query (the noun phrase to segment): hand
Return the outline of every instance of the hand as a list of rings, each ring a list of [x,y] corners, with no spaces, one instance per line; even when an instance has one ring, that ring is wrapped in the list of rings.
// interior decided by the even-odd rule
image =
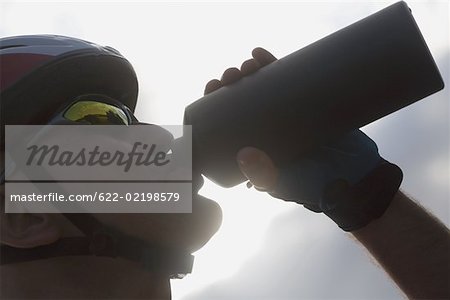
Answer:
[[[222,74],[221,80],[215,79],[208,82],[205,88],[204,95],[208,94],[218,89],[223,86],[229,85],[237,81],[243,77],[251,74],[255,72],[261,68],[277,60],[271,53],[266,50],[262,48],[255,48],[252,52],[252,58],[245,61],[241,65],[240,69],[236,68],[229,68]]]
[[[298,166],[302,165],[302,178],[297,178],[309,183],[308,177],[315,173],[315,177],[324,177],[326,172],[331,173],[327,168],[327,164],[332,164],[341,168],[331,170],[336,174],[328,177],[345,178],[352,179],[351,181],[359,180],[361,176],[352,176],[344,174],[351,165],[356,165],[360,164],[360,173],[365,173],[378,163],[380,159],[375,143],[372,141],[361,132],[359,131],[353,133],[335,145],[328,147],[324,147],[312,157],[306,158],[295,165]],[[238,152],[237,159],[242,172],[256,189],[266,191],[273,191],[280,183],[284,176],[280,176],[280,171],[269,156],[263,151],[253,147],[245,147]],[[229,68],[223,74],[221,80],[214,79],[208,82],[205,89],[205,95],[223,86],[229,85],[239,80],[243,77],[252,74],[262,67],[277,60],[270,52],[262,48],[255,48],[252,52],[253,58],[245,61],[241,66],[240,70],[236,68]],[[371,156],[364,169],[363,167],[364,163],[368,158],[363,155]],[[285,171],[293,172],[292,167]],[[298,182],[292,184],[298,186]]]
[[[318,148],[314,153],[295,162],[291,165],[280,169],[264,151],[253,147],[244,147],[237,154],[236,158],[242,172],[256,189],[269,192],[274,197],[303,204],[307,208],[315,212],[323,212],[335,221],[343,230],[353,230],[365,225],[371,220],[380,216],[386,208],[397,190],[402,178],[401,170],[396,166],[388,163],[380,157],[376,144],[359,129],[349,133],[336,142]],[[255,48],[252,53],[253,58],[244,62],[240,70],[236,68],[229,68],[223,74],[221,80],[210,80],[205,89],[205,95],[223,86],[231,84],[276,60],[274,56],[262,48]]]
[[[222,75],[221,80],[215,79],[212,80],[207,83],[204,94],[208,94],[224,86],[229,85],[241,79],[242,77],[247,76],[257,71],[261,68],[277,60],[277,58],[265,49],[259,47],[252,50],[252,58],[243,62],[240,68],[228,68]],[[274,186],[278,176],[278,171],[270,158],[262,151],[256,148],[246,147],[239,152],[237,159],[244,164],[249,162],[249,165],[255,166],[256,170],[258,166],[265,168],[265,172],[253,176],[251,170],[244,173],[253,185],[258,189],[267,190]]]

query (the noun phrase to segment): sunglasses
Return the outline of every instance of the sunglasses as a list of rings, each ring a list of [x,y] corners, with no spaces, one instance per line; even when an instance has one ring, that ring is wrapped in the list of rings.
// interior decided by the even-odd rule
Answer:
[[[98,94],[86,94],[76,98],[68,105],[61,108],[57,114],[53,116],[47,125],[60,125],[64,124],[83,125],[127,125],[140,124],[139,122],[130,109],[117,100],[107,96]],[[0,184],[4,184],[6,176],[10,171],[14,170],[14,166],[8,165],[5,169],[0,172]]]
[[[139,123],[131,110],[120,102],[104,95],[94,94],[89,94],[80,96],[74,99],[74,101],[67,105],[54,116],[48,124],[51,125],[73,123],[91,125],[130,125]]]

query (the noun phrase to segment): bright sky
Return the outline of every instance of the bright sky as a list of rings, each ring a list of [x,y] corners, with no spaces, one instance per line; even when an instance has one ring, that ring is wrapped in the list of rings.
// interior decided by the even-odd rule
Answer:
[[[27,34],[51,33],[77,37],[100,44],[113,46],[131,61],[136,70],[140,84],[138,118],[144,121],[159,124],[181,124],[185,106],[202,96],[204,86],[210,79],[219,78],[226,68],[240,65],[257,45],[272,51],[278,57],[282,57],[318,39],[383,8],[394,1],[358,2],[340,1],[292,2],[238,2],[154,3],[142,1],[136,2],[30,2],[0,2],[0,36]],[[330,222],[326,218],[311,214],[297,205],[284,203],[241,186],[230,189],[223,189],[208,182],[202,190],[203,194],[217,201],[223,209],[224,217],[222,228],[209,244],[196,253],[195,272],[186,279],[173,281],[173,299],[216,299],[249,299],[260,290],[269,299],[322,298],[397,298],[400,294],[381,271],[371,264],[362,251]],[[448,90],[364,128],[378,143],[383,155],[399,164],[406,173],[403,187],[448,224],[449,175],[448,128],[449,113]],[[448,85],[449,44],[448,1],[408,1],[409,5]],[[358,289],[343,279],[338,288],[334,284],[340,275],[351,280],[360,280]],[[280,292],[277,280],[289,273],[282,285],[286,293]],[[323,290],[324,285],[338,289],[329,293]],[[301,256],[301,265],[293,264]],[[343,271],[342,261],[348,263]],[[347,271],[353,275],[341,275]],[[316,274],[316,269],[324,272]]]

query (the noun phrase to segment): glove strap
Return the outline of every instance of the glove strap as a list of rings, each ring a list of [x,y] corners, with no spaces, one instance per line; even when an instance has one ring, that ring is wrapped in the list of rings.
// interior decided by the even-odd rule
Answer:
[[[323,198],[330,209],[322,211],[335,222],[339,227],[345,231],[351,231],[359,229],[365,226],[373,220],[381,217],[388,207],[399,188],[403,178],[403,174],[400,168],[396,165],[384,160],[381,164],[367,175],[358,183],[352,186],[346,185],[337,187],[336,184],[330,184],[326,189]]]

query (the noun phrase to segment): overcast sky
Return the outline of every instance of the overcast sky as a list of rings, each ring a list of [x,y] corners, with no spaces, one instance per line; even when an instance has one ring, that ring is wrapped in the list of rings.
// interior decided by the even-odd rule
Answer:
[[[271,51],[278,57],[282,57],[368,15],[394,2],[352,2],[346,1],[282,3],[240,2],[223,3],[199,2],[195,3],[103,2],[0,2],[0,36],[27,34],[50,33],[72,36],[116,48],[130,60],[137,72],[140,86],[138,117],[143,121],[159,124],[181,124],[184,107],[202,96],[205,83],[211,79],[219,77],[226,68],[239,65],[248,58],[253,47],[262,46]],[[240,186],[230,189],[223,189],[208,182],[201,192],[220,203],[224,213],[223,226],[211,242],[196,254],[197,259],[193,274],[182,280],[172,281],[174,299],[278,299],[379,299],[398,298],[403,296],[359,245],[324,216],[311,213],[298,205],[282,202]],[[401,166],[406,174],[402,188],[449,225],[449,93],[447,89],[362,129],[376,141],[383,156]],[[409,5],[448,86],[449,82],[449,7],[447,1],[408,1]]]

